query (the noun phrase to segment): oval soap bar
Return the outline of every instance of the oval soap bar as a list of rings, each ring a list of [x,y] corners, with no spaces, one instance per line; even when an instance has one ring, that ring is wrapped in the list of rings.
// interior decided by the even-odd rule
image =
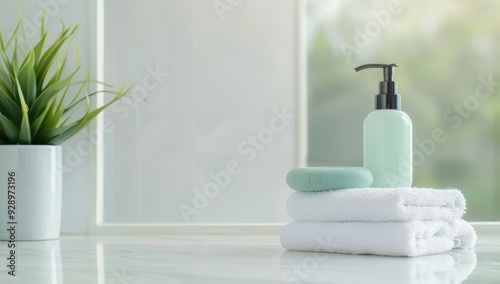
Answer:
[[[370,187],[373,181],[373,175],[369,169],[362,167],[307,167],[303,168],[296,168],[289,171],[286,178],[288,186],[295,190],[308,192],[334,190],[334,189],[357,188],[365,188]]]

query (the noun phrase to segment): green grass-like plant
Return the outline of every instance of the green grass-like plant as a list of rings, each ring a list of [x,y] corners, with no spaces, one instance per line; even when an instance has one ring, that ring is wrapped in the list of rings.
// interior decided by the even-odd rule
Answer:
[[[22,14],[21,19],[10,37],[5,42],[0,29],[0,144],[20,144],[59,145],[85,128],[103,110],[127,94],[131,88],[126,89],[124,83],[118,91],[109,91],[105,90],[89,93],[87,89],[91,75],[87,75],[83,81],[75,82],[74,78],[81,71],[80,50],[78,45],[77,50],[78,58],[76,66],[70,68],[66,66],[68,54],[71,49],[73,40],[79,29],[80,25],[66,27],[62,21],[62,28],[56,39],[52,42],[47,42],[48,33],[45,27],[45,14],[42,19],[39,39],[34,45],[30,46],[27,41]],[[114,97],[102,106],[97,108],[92,105],[91,98],[98,93],[111,93]]]

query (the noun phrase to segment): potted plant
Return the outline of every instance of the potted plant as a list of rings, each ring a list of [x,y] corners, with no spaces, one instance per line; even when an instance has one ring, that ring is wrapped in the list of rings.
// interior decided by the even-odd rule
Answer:
[[[62,22],[62,29],[54,41],[48,43],[48,32],[45,27],[45,15],[42,19],[39,39],[32,46],[27,42],[22,18],[18,23],[12,35],[8,38],[4,38],[0,29],[0,240],[42,240],[59,238],[60,231],[62,177],[61,164],[61,144],[85,128],[102,111],[128,93],[130,88],[126,89],[124,85],[117,91],[100,91],[91,93],[87,91],[88,84],[92,82],[89,75],[82,81],[76,81],[77,76],[82,70],[79,48],[76,66],[68,67],[68,54],[71,49],[73,40],[79,29],[79,25],[66,27]],[[100,107],[93,106],[91,99],[100,92],[112,93],[113,97],[107,103]]]

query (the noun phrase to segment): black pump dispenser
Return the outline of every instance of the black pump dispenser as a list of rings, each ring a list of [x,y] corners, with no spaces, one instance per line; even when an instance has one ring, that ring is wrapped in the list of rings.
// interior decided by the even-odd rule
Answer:
[[[401,109],[400,96],[397,92],[398,92],[398,87],[397,82],[393,81],[394,71],[393,67],[400,67],[395,63],[391,64],[367,64],[356,67],[355,70],[357,72],[369,68],[383,68],[384,80],[379,83],[379,94],[376,95],[375,104],[376,109],[394,109],[399,110]]]

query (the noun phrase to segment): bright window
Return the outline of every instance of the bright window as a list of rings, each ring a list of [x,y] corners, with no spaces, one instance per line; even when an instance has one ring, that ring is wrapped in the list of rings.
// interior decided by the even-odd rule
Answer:
[[[98,21],[102,31],[97,40],[103,44],[101,67],[104,81],[119,84],[124,76],[137,83],[132,93],[133,98],[119,102],[106,112],[100,126],[110,125],[110,131],[102,131],[103,145],[98,162],[102,167],[102,175],[98,179],[98,199],[103,201],[98,207],[98,221],[114,224],[141,224],[228,223],[263,223],[284,222],[289,220],[285,210],[286,197],[290,193],[284,181],[287,171],[300,163],[299,127],[302,117],[297,106],[301,81],[298,77],[298,60],[296,24],[297,6],[295,1],[229,1],[230,9],[225,9],[213,1],[164,1],[109,0],[101,2],[102,16]]]
[[[337,165],[362,166],[362,123],[367,114],[374,109],[374,96],[378,91],[378,83],[381,79],[381,72],[376,70],[356,74],[354,67],[368,62],[397,63],[401,66],[395,70],[402,101],[402,108],[413,120],[414,152],[414,186],[440,188],[453,187],[461,189],[469,203],[466,219],[474,221],[500,221],[500,178],[498,174],[500,167],[500,61],[500,22],[497,11],[500,11],[500,1],[406,1],[390,0],[385,1],[309,1],[308,16],[309,136],[308,164],[313,165]],[[446,139],[437,141],[431,135],[436,128],[444,131]]]

